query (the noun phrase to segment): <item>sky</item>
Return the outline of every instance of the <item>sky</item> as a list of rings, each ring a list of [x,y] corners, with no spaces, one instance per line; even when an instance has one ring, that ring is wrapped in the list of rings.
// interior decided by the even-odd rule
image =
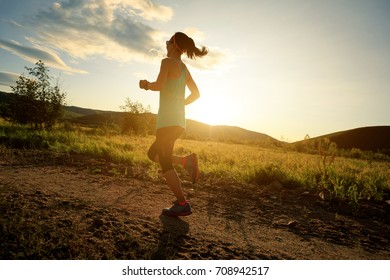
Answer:
[[[244,0],[240,1],[210,0],[65,0],[61,1],[41,0],[0,0],[0,90],[8,92],[21,74],[26,73],[25,66],[32,67],[39,60],[43,60],[54,80],[67,95],[67,105],[97,109],[119,111],[127,98],[140,102],[154,113],[158,112],[158,92],[139,90],[139,79],[156,80],[161,61],[166,55],[165,41],[178,31],[184,32],[194,39],[198,46],[207,46],[210,54],[194,61],[183,58],[200,90],[201,99],[186,107],[187,118],[214,125],[231,125],[267,134],[277,139],[291,142],[301,140],[307,135],[314,137],[334,132],[367,126],[390,125],[390,16],[390,0]]]

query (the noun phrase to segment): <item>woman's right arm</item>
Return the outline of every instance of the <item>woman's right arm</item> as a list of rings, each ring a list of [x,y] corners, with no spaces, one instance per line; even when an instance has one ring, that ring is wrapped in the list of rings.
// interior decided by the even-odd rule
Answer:
[[[141,80],[140,83],[140,88],[141,88],[154,91],[161,91],[161,90],[164,86],[168,76],[169,63],[167,59],[163,59],[161,63],[160,70],[159,74],[156,81],[154,82],[149,82],[146,80]]]

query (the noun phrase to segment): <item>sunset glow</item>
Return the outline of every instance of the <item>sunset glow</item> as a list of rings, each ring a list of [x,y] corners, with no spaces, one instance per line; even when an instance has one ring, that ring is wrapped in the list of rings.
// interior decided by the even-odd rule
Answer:
[[[194,105],[193,110],[189,109],[186,111],[190,111],[193,119],[202,122],[213,125],[218,125],[225,124],[226,120],[227,120],[231,117],[232,111],[234,107],[233,105],[228,103],[223,97],[215,95],[206,95],[199,99],[198,104]]]
[[[142,79],[155,80],[162,60],[166,55],[165,43],[175,31],[185,31],[200,45],[205,45],[210,51],[206,57],[191,61],[185,60],[200,90],[201,98],[186,108],[187,118],[211,124],[233,125],[264,133],[278,139],[301,140],[307,134],[313,137],[337,131],[367,126],[390,125],[390,117],[387,106],[390,102],[390,5],[388,1],[339,0],[321,1],[200,1],[93,0],[71,1],[36,0],[23,2],[22,6],[16,1],[1,1],[0,20],[0,90],[9,92],[13,81],[28,67],[41,58],[51,70],[51,75],[58,77],[67,95],[68,105],[105,110],[118,110],[127,97],[149,106],[155,114],[158,109],[158,95],[146,93],[138,88],[138,81]]]

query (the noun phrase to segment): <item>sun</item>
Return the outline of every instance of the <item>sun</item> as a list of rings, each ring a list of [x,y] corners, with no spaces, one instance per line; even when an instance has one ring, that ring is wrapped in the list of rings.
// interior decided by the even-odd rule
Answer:
[[[227,125],[231,116],[230,111],[231,113],[232,106],[222,97],[216,94],[210,95],[205,94],[201,96],[201,98],[195,102],[193,108],[189,108],[189,118],[193,119],[197,121],[212,125]]]

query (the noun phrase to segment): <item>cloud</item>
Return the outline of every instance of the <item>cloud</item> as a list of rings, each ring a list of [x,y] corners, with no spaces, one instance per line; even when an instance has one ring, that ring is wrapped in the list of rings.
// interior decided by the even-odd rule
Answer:
[[[102,56],[106,58],[121,61],[141,60],[154,58],[161,53],[163,32],[142,23],[141,19],[166,21],[171,19],[173,13],[171,8],[155,4],[147,0],[83,0],[71,0],[60,3],[55,3],[48,9],[37,14],[32,21],[39,36],[39,40],[54,48],[64,51],[73,57],[83,59],[94,56]]]
[[[18,80],[20,75],[15,73],[7,72],[0,72],[0,85],[7,86],[13,86],[15,85],[17,80]]]
[[[209,53],[205,56],[201,58],[197,58],[196,60],[187,60],[185,61],[193,67],[202,70],[213,70],[217,68],[220,70],[221,69],[228,67],[229,65],[234,59],[232,55],[230,50],[222,49],[214,47],[208,47]]]
[[[17,22],[13,20],[9,19],[2,19],[2,23],[3,22],[9,25],[14,27],[23,28],[23,26]]]
[[[191,60],[187,61],[190,65],[198,69],[205,70],[212,70],[216,68],[220,69],[226,67],[234,60],[232,52],[229,50],[211,46],[205,46],[208,47],[209,53],[205,57],[195,60]],[[190,27],[185,29],[184,30],[184,34],[185,33],[194,40],[196,44],[201,44],[206,40],[206,36],[204,32],[195,27]]]
[[[17,42],[13,41],[7,41],[0,39],[0,47],[30,62],[34,63],[40,60],[44,61],[46,65],[59,69],[65,70],[65,71],[73,73],[86,73],[85,71],[74,69],[65,64],[59,56],[54,52],[49,49],[37,46],[32,47],[24,46]]]
[[[205,40],[206,36],[202,31],[195,27],[187,27],[189,28],[185,28],[183,32],[189,36],[189,37],[193,38],[195,42],[203,42]]]
[[[168,22],[173,18],[173,8],[158,4],[151,0],[65,0],[60,3],[54,3],[49,7],[40,11],[34,16],[22,23],[24,27],[33,31],[37,36],[26,38],[34,47],[22,46],[15,42],[2,41],[0,46],[29,61],[36,62],[38,56],[50,66],[66,70],[73,73],[83,73],[82,70],[74,69],[68,66],[59,56],[65,53],[71,57],[69,61],[78,61],[93,58],[103,58],[121,62],[146,61],[157,63],[166,55],[165,41],[172,35],[151,26],[150,21]],[[194,67],[204,69],[212,69],[219,65],[227,56],[225,51],[215,48],[210,48],[211,52],[206,58],[191,63]],[[194,38],[197,43],[205,39],[205,34],[197,28],[189,28],[184,31]]]
[[[172,9],[169,7],[154,4],[152,1],[148,0],[130,0],[132,1],[128,1],[129,5],[140,12],[139,15],[143,18],[147,20],[158,20],[167,22],[168,21],[172,19],[173,13]]]

